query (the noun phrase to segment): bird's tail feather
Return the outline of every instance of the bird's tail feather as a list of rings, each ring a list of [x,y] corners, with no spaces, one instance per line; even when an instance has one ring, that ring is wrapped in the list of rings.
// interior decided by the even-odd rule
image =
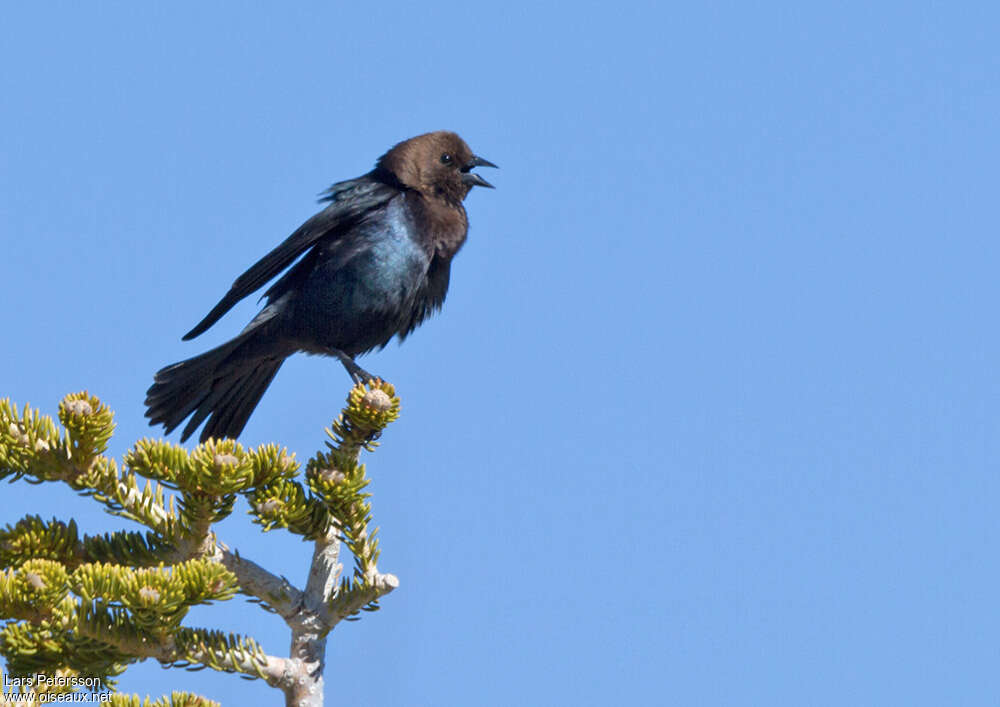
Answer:
[[[147,415],[151,425],[163,424],[168,434],[189,416],[193,415],[183,430],[181,441],[185,441],[207,417],[207,422],[200,436],[202,442],[209,438],[236,438],[242,431],[247,421],[283,362],[284,355],[253,355],[254,343],[252,330],[202,355],[162,368],[155,376],[153,384],[146,393]]]

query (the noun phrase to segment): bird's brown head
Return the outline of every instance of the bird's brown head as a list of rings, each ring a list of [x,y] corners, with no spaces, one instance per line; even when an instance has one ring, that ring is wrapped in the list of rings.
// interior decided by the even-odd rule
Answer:
[[[377,168],[390,171],[403,185],[421,192],[427,197],[440,198],[456,204],[462,201],[473,186],[494,187],[479,175],[471,171],[476,166],[497,167],[492,163],[475,155],[466,143],[457,134],[447,131],[437,131],[412,138],[397,144],[378,160]]]

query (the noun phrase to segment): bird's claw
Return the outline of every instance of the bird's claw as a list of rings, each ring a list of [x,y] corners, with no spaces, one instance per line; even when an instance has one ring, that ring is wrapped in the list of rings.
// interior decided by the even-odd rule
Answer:
[[[350,373],[351,377],[356,384],[364,385],[379,379],[379,377],[369,373],[363,369],[359,369]]]

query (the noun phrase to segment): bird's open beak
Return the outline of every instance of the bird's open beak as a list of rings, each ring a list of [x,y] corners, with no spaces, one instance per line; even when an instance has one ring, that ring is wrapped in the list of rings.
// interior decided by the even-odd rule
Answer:
[[[470,161],[467,166],[468,170],[474,167],[482,166],[494,168],[498,168],[497,165],[483,158],[474,155]]]
[[[461,178],[464,183],[470,186],[480,186],[490,188],[496,188],[477,173],[470,172],[474,167],[483,166],[487,167],[498,168],[495,164],[483,158],[474,155],[471,160],[462,168],[463,173]]]

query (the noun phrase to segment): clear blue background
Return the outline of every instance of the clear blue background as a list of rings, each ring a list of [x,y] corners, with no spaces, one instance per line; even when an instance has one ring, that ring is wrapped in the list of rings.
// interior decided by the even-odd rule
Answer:
[[[117,410],[116,456],[146,433],[142,400],[155,370],[233,336],[257,310],[250,299],[193,344],[179,341],[245,269],[315,211],[314,196],[333,181],[362,174],[392,143],[430,129],[454,129],[502,170],[486,174],[499,188],[469,195],[470,238],[456,260],[445,310],[408,340],[362,362],[399,386],[404,414],[368,461],[385,569],[402,580],[380,613],[338,627],[329,640],[329,704],[408,705],[807,704],[811,705],[994,704],[1000,701],[997,498],[1000,336],[997,327],[1000,16],[993,3],[842,3],[826,8],[799,3],[451,3],[255,4],[9,4],[0,31],[0,283],[3,305],[0,393],[54,413],[61,395],[87,387]],[[241,438],[248,445],[278,440],[307,459],[350,386],[338,362],[299,356],[286,363]],[[148,663],[125,673],[122,689],[155,695],[185,687],[231,704],[281,704],[267,685],[214,673],[165,672]],[[28,512],[78,518],[88,533],[127,526],[60,487],[4,486],[0,523]],[[221,539],[302,585],[310,547],[278,531],[263,537],[241,512],[220,526]],[[254,633],[273,654],[288,651],[281,621],[239,601],[193,613],[191,620]]]

